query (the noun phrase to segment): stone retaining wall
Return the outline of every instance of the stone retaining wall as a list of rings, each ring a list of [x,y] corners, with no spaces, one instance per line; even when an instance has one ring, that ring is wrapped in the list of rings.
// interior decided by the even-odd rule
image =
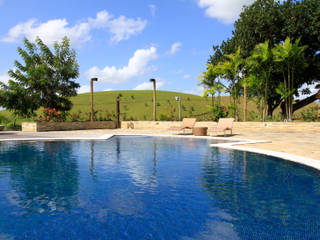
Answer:
[[[233,122],[233,129],[264,129],[283,130],[287,130],[294,131],[295,129],[299,129],[299,131],[304,130],[313,130],[320,131],[320,122]],[[173,126],[181,126],[181,122],[177,121],[121,121],[121,129],[161,129],[166,130]],[[207,122],[197,122],[195,126],[198,127],[217,127],[217,122],[209,121]]]
[[[75,130],[100,129],[116,129],[116,122],[110,121],[92,122],[94,123],[88,122],[26,122],[22,123],[22,132],[35,132],[52,131]],[[313,131],[320,132],[320,122],[252,122],[234,122],[233,127],[234,130],[263,130],[261,129],[276,131]],[[181,122],[177,121],[121,121],[121,129],[140,129],[151,130],[153,129],[166,130],[173,126],[181,126]],[[195,127],[213,127],[218,126],[216,122],[211,121],[209,122],[197,122]]]
[[[78,130],[99,129],[115,129],[116,127],[116,122],[112,121],[99,121],[95,122],[23,122],[22,125],[22,131],[25,132],[36,132],[55,131],[74,130]]]

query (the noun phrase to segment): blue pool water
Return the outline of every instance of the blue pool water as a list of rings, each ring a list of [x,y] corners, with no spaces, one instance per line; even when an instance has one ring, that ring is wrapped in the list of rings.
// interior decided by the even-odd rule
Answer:
[[[0,143],[0,239],[167,239],[220,239],[252,239],[256,240],[281,239],[320,239],[320,173],[315,170],[275,158],[249,153],[207,147],[209,142],[205,140],[141,137],[114,137],[106,141]]]

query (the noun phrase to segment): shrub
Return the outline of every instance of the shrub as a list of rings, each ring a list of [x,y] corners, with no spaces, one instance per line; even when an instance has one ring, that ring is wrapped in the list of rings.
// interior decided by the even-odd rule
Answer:
[[[49,109],[51,108],[44,108],[40,117],[36,118],[36,121],[58,122],[62,122],[66,120],[66,117],[67,113],[65,112],[57,112],[55,108]]]
[[[248,114],[248,118],[247,116],[248,121],[259,121],[260,119],[259,113],[255,111],[251,110],[251,112],[249,109]]]
[[[0,115],[0,123],[9,123],[10,122],[8,118],[2,115]]]
[[[160,121],[171,121],[175,120],[174,116],[170,114],[168,115],[164,114],[160,114]]]
[[[21,124],[17,123],[13,123],[11,122],[5,126],[5,129],[8,130],[17,131],[21,131],[22,129],[22,128]]]
[[[320,117],[320,108],[315,105],[316,106],[311,106],[311,107],[301,112],[300,116],[300,120],[305,121],[319,121]]]
[[[74,122],[79,121],[80,121],[81,117],[80,114],[81,116],[81,111],[77,112],[79,113],[70,113],[68,116],[67,120],[70,121]]]
[[[213,119],[214,121],[218,121],[220,118],[224,118],[228,116],[228,109],[226,107],[218,105],[213,105],[215,106],[211,107],[211,111],[213,112]]]

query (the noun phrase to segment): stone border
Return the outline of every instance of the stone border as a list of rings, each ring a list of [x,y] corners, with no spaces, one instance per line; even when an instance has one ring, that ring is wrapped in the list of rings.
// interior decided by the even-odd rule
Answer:
[[[285,153],[254,148],[244,147],[238,146],[246,144],[269,143],[272,141],[255,140],[241,139],[233,139],[222,137],[199,136],[187,135],[165,135],[143,134],[107,134],[97,137],[85,137],[81,136],[77,137],[50,138],[26,138],[0,139],[0,142],[13,141],[55,141],[89,140],[107,140],[115,136],[143,136],[175,138],[186,138],[197,139],[218,140],[231,141],[228,143],[210,144],[209,147],[217,147],[232,150],[252,152],[264,155],[276,157],[286,160],[294,162],[314,168],[320,171],[320,160],[313,159]]]
[[[31,138],[20,138],[4,139],[0,139],[0,142],[15,141],[13,142],[22,141],[62,141],[62,140],[66,141],[70,141],[75,140],[75,141],[80,140],[107,140],[113,137],[115,135],[108,134],[97,137],[85,137],[81,136],[77,137],[63,137],[58,138],[54,137],[50,138],[43,137]]]

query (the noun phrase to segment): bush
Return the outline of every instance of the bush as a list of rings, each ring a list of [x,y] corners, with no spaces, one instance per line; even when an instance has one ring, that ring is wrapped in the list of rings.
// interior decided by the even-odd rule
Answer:
[[[58,122],[62,122],[66,120],[66,117],[67,113],[65,112],[59,112],[54,108],[50,109],[48,108],[44,108],[42,112],[42,115],[37,118],[36,117],[36,121]]]
[[[320,108],[315,105],[316,106],[311,106],[311,107],[307,109],[302,112],[301,112],[300,116],[300,120],[305,121],[319,121],[320,115]]]
[[[215,106],[211,107],[211,111],[213,112],[213,119],[214,121],[218,121],[220,118],[224,118],[228,116],[228,109],[226,107],[218,105],[213,105]]]
[[[260,121],[260,116],[258,112],[252,110],[250,111],[249,109],[247,119],[249,121]]]
[[[0,115],[0,123],[5,124],[5,123],[9,123],[10,121],[8,118],[2,115]]]
[[[70,113],[67,118],[67,121],[75,122],[80,121],[82,120],[81,115],[81,113],[83,112],[79,111],[76,113]]]
[[[169,115],[164,114],[160,114],[160,121],[171,121],[175,120],[174,115],[173,117],[170,113]]]
[[[5,130],[17,131],[21,131],[22,129],[22,128],[21,124],[17,123],[13,123],[11,122],[5,125]]]

